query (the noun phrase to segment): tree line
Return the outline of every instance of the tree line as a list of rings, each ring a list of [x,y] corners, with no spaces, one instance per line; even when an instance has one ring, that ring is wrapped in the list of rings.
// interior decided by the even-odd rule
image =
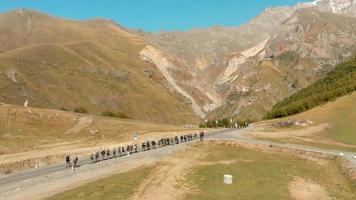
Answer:
[[[250,120],[236,120],[225,118],[221,118],[223,119],[213,119],[215,120],[210,119],[200,123],[199,126],[201,128],[211,128],[224,127],[228,128],[231,127],[235,127],[235,125],[240,126],[245,126],[253,122]]]

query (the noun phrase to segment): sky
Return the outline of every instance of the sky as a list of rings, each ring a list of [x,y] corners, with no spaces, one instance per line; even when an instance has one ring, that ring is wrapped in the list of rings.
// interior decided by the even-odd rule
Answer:
[[[269,7],[289,5],[293,5],[297,3],[311,0],[0,0],[0,13],[18,8],[24,8],[37,10],[51,15],[68,19],[81,20],[96,18],[105,18],[110,19],[123,26],[128,28],[139,29],[152,32],[158,31],[187,30],[193,28],[200,28],[218,25],[221,26],[237,26],[248,21]]]

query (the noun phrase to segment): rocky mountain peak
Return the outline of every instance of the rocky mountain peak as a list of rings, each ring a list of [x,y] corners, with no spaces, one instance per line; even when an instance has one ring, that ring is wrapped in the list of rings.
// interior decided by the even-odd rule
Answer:
[[[316,0],[312,2],[303,3],[303,4],[317,9],[321,11],[327,12],[331,12],[337,14],[341,14],[356,15],[356,1],[354,0]]]

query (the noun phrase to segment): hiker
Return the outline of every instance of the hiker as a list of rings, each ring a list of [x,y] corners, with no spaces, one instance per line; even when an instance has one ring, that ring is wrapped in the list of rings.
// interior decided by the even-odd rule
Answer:
[[[112,158],[116,158],[116,149],[114,147],[112,150]]]
[[[77,166],[78,163],[78,159],[79,161],[78,156],[76,156],[73,162],[74,166],[75,169],[78,165]]]
[[[105,160],[105,150],[102,150],[101,152],[102,160]]]
[[[94,153],[90,155],[90,163],[94,163],[94,161],[95,151]]]
[[[65,160],[65,164],[66,168],[71,166],[70,161],[70,156],[66,156]]]
[[[147,150],[150,150],[150,144],[149,140],[146,144],[147,148]]]
[[[99,160],[99,152],[95,152],[95,162],[98,162]]]
[[[122,155],[121,148],[122,147],[118,147],[117,150],[117,155],[120,157]]]
[[[203,141],[205,133],[202,131],[200,134],[200,141]]]
[[[110,159],[110,150],[108,148],[106,151],[107,158]]]
[[[123,155],[127,154],[125,152],[128,150],[124,148],[126,147],[122,147],[121,150],[122,148],[122,155]]]

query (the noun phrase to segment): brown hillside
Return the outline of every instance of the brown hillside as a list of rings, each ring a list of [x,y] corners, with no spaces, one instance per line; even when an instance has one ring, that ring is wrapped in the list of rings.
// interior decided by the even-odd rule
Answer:
[[[131,118],[168,123],[194,123],[196,118],[189,107],[189,103],[182,97],[164,87],[165,80],[156,68],[138,58],[138,51],[142,49],[145,44],[143,40],[110,21],[100,19],[82,22],[65,20],[52,17],[33,11],[23,10],[18,10],[0,15],[0,92],[0,102],[22,105],[27,98],[33,106],[61,109],[73,110],[79,107],[85,108],[89,113],[98,114],[107,111],[121,113]]]

